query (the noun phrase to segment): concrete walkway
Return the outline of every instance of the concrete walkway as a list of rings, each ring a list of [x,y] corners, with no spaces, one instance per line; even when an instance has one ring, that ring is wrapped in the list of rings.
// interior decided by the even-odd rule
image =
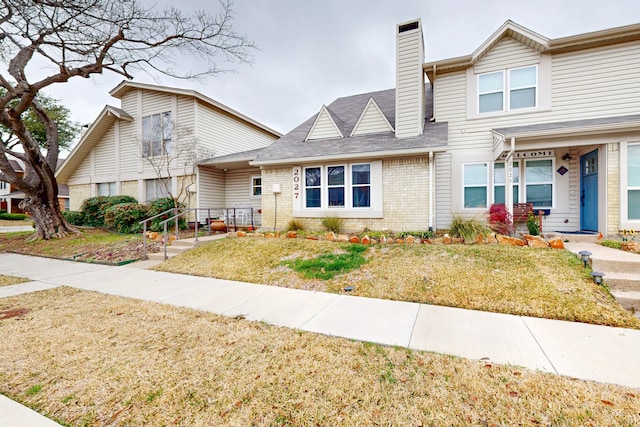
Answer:
[[[27,231],[35,231],[33,227],[31,226],[0,226],[0,233],[18,232]]]
[[[640,388],[640,330],[626,329],[411,303],[292,289],[137,269],[136,264],[119,267],[80,263],[12,254],[0,254],[0,273],[29,278],[31,282],[0,288],[0,298],[62,286],[198,309],[227,316],[243,315],[247,319],[345,338],[448,354],[473,359],[487,359],[495,363],[509,364],[582,379]],[[0,399],[0,425],[17,425],[5,421],[6,414],[15,410],[2,403],[7,399]]]

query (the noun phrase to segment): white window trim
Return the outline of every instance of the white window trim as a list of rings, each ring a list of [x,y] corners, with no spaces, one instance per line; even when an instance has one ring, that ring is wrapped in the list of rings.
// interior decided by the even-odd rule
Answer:
[[[250,177],[250,197],[257,198],[261,198],[262,194],[258,195],[254,194],[254,188],[257,188],[258,186],[254,184],[254,180],[257,179],[262,179],[262,175],[255,175]],[[262,181],[259,187],[261,188],[261,194],[262,192]]]
[[[527,170],[527,163],[530,161],[551,160],[551,166],[552,180],[549,182],[541,182],[531,183],[531,185],[537,185],[552,184],[552,206],[535,206],[536,209],[555,209],[556,203],[556,194],[557,190],[556,179],[556,166],[555,157],[543,157],[537,158],[525,159],[523,165],[521,174],[523,174],[521,178],[521,186],[520,190],[519,199],[528,204],[528,200],[526,199],[527,177],[526,168]]]
[[[346,164],[331,164],[326,166],[322,169],[326,176],[326,185],[322,186],[321,195],[321,206],[326,206],[326,208],[331,210],[336,209],[345,209],[351,206],[349,194],[350,186],[350,181],[347,176],[349,168]],[[339,188],[342,187],[344,192],[344,206],[329,206],[329,188]],[[344,180],[342,185],[329,185],[329,179],[328,168],[335,168],[338,167],[343,167],[343,180]]]
[[[172,109],[167,110],[163,109],[164,110],[151,113],[144,115],[140,121],[141,131],[141,143],[140,152],[143,159],[152,159],[160,157],[167,155],[169,156],[174,155],[176,151],[175,135],[175,130],[174,113]],[[154,116],[159,115],[161,119],[161,124],[163,123],[162,119],[164,114],[168,114],[166,113],[170,114],[171,130],[171,138],[169,147],[170,149],[168,153],[166,151],[156,155],[145,155],[144,152],[145,148],[144,131],[144,119],[150,117]],[[162,148],[166,147],[164,140],[164,128],[161,131],[161,146]]]
[[[490,186],[489,171],[493,169],[489,167],[490,162],[469,162],[462,165],[462,187],[461,196],[462,202],[461,206],[464,211],[482,211],[486,210],[489,206],[489,190]],[[484,185],[479,185],[475,184],[465,185],[465,167],[468,165],[478,165],[478,164],[486,166],[486,181]],[[465,207],[465,188],[479,188],[484,187],[486,192],[485,197],[486,203],[484,207]],[[491,186],[491,190],[493,190],[493,186]]]
[[[349,165],[348,172],[349,184],[348,191],[349,203],[350,209],[357,210],[370,210],[373,203],[372,198],[373,198],[372,187],[372,179],[373,169],[371,163],[353,163]],[[370,207],[357,207],[353,206],[353,190],[354,186],[353,182],[353,167],[360,165],[369,165],[369,184],[357,184],[356,187],[362,187],[369,186]]]
[[[506,187],[506,170],[505,171],[505,183],[500,184],[496,184],[495,179],[495,166],[498,164],[504,164],[506,169],[506,165],[504,161],[498,161],[493,163],[492,172],[493,173],[492,180],[492,185],[491,198],[492,204],[497,203],[495,199],[495,187]],[[512,160],[514,165],[518,162],[518,182],[515,182],[516,175],[514,173],[514,179],[513,186],[518,186],[518,201],[522,200],[521,189],[522,189],[521,178],[521,160]],[[514,199],[513,203],[517,203]]]
[[[475,96],[476,101],[476,114],[483,117],[490,115],[506,113],[538,111],[540,103],[539,96],[539,69],[538,64],[534,64],[524,66],[505,69],[477,74],[476,79],[476,88],[477,88]],[[511,71],[534,67],[535,69],[535,105],[531,107],[511,109],[511,98],[510,94],[511,90],[524,89],[532,86],[527,86],[512,88],[510,87]],[[484,112],[480,112],[480,96],[493,93],[497,93],[500,91],[480,92],[480,77],[500,72],[501,70],[503,77],[503,84],[502,90],[503,98],[503,108],[504,109]]]
[[[342,164],[311,165],[293,168],[294,189],[293,194],[293,216],[300,217],[320,218],[330,216],[345,218],[383,218],[383,196],[382,173],[382,160],[357,162]],[[370,181],[369,185],[370,191],[370,207],[352,207],[352,180],[351,173],[353,165],[370,164]],[[328,167],[345,166],[345,207],[328,207],[328,186],[327,173]],[[321,207],[306,208],[306,170],[312,168],[320,168],[321,174]],[[301,176],[298,196],[296,200],[295,180],[297,176]]]
[[[628,187],[628,145],[640,145],[640,141],[626,141],[624,142],[620,142],[619,153],[620,188],[620,228],[623,230],[631,230],[640,231],[640,220],[630,219],[628,217],[628,191],[637,189],[640,190],[640,187]]]

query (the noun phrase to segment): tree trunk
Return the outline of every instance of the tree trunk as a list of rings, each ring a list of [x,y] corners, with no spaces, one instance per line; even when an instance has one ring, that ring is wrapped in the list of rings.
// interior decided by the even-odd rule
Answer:
[[[64,237],[71,233],[79,234],[79,232],[76,228],[70,225],[62,215],[57,198],[53,198],[53,200],[42,200],[41,198],[25,195],[25,199],[21,202],[20,207],[30,214],[35,224],[36,230],[33,240],[43,239],[46,240]]]

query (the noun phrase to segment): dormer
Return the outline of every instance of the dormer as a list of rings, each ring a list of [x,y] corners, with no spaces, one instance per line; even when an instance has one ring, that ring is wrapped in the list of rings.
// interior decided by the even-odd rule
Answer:
[[[365,107],[357,121],[350,135],[351,136],[388,132],[394,132],[394,128],[389,121],[373,98],[372,96],[368,101]]]
[[[344,123],[325,105],[323,105],[305,139],[305,141],[312,140],[321,139],[340,138],[345,137],[342,130],[344,127]]]

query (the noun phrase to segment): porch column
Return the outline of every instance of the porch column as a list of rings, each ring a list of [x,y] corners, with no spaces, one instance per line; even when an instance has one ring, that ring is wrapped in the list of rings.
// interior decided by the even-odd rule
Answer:
[[[512,218],[513,216],[513,159],[515,148],[515,138],[511,137],[511,148],[507,155],[505,159],[505,206],[507,211]]]

